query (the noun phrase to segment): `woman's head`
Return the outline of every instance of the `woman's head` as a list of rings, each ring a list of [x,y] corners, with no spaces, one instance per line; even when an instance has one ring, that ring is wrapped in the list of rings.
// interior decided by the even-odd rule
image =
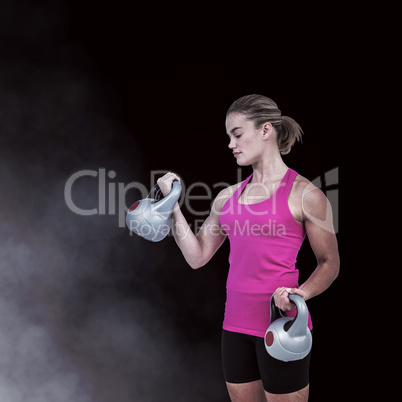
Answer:
[[[288,154],[296,141],[301,141],[302,133],[301,128],[297,122],[288,116],[282,116],[277,104],[269,98],[261,95],[251,94],[240,98],[233,103],[228,110],[226,116],[228,126],[228,117],[231,121],[234,117],[243,118],[243,121],[252,122],[256,131],[263,129],[262,133],[272,127],[276,138],[276,143],[281,154]]]

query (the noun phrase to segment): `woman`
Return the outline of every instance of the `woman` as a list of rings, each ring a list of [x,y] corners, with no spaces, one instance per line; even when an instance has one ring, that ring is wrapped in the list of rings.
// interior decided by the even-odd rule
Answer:
[[[196,236],[192,233],[179,207],[175,208],[173,215],[173,235],[186,260],[194,270],[206,265],[228,235],[230,242],[230,267],[227,282],[227,295],[222,337],[222,355],[224,374],[229,394],[233,402],[274,401],[307,401],[309,390],[309,366],[310,354],[301,360],[287,363],[272,358],[265,350],[263,338],[270,321],[269,303],[273,293],[276,306],[291,315],[295,315],[294,304],[287,298],[290,293],[299,295],[306,301],[327,289],[339,274],[339,258],[337,242],[332,223],[332,215],[329,203],[324,194],[307,180],[285,165],[280,155],[289,153],[295,141],[301,139],[302,132],[300,127],[291,117],[283,116],[274,101],[262,95],[247,95],[232,103],[226,115],[226,128],[229,139],[229,146],[239,166],[252,165],[253,173],[245,180],[221,191],[213,203],[211,212]],[[296,257],[306,234],[319,265],[305,283],[298,285],[298,271],[295,267]],[[164,196],[170,191],[173,180],[181,180],[176,174],[168,173],[157,181]],[[311,331],[312,325],[310,317],[308,324]]]

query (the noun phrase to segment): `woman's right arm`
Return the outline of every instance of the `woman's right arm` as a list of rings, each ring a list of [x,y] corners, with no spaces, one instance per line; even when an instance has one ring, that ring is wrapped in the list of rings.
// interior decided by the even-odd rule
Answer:
[[[223,230],[220,224],[220,215],[223,205],[232,193],[230,186],[220,192],[214,201],[210,214],[201,227],[197,235],[194,234],[179,207],[177,202],[172,215],[172,231],[176,242],[188,264],[194,269],[204,266],[212,257],[222,244],[226,238],[226,234]],[[172,173],[168,173],[156,181],[164,195],[168,194],[172,186],[174,180],[180,181],[179,177]]]

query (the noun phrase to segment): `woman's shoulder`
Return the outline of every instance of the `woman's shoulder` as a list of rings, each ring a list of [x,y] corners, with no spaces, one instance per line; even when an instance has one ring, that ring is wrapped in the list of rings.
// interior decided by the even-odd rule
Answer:
[[[220,211],[222,210],[224,204],[229,200],[242,184],[245,181],[241,181],[241,182],[226,187],[219,192],[214,202],[215,210]]]
[[[242,185],[244,181],[240,181],[242,182],[236,183],[227,187],[220,191],[220,195],[229,197],[233,195],[236,190]]]
[[[313,185],[308,179],[301,175],[298,172],[294,180],[292,188],[295,192],[300,192],[302,193],[305,189],[311,185]]]
[[[292,188],[292,191],[301,195],[304,195],[314,190],[321,190],[309,180],[303,176],[298,173],[295,178],[294,181]]]
[[[305,205],[306,201],[312,202],[315,204],[319,204],[326,200],[325,196],[321,189],[315,185],[309,180],[303,176],[299,174],[296,175],[292,188],[291,193],[292,198],[301,200]]]

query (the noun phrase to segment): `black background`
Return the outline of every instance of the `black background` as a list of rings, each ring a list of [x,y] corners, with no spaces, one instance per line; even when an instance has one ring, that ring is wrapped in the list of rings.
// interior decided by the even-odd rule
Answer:
[[[329,20],[312,26],[303,22],[293,30],[268,28],[260,43],[240,31],[238,21],[211,11],[204,16],[189,9],[178,24],[167,15],[171,8],[146,11],[124,3],[106,5],[72,2],[5,3],[1,23],[2,52],[1,143],[3,257],[1,286],[4,356],[1,366],[3,400],[11,401],[30,400],[51,401],[228,401],[220,364],[220,335],[224,306],[229,247],[228,240],[204,268],[191,271],[171,237],[156,245],[129,234],[125,227],[119,227],[117,214],[79,216],[66,207],[63,190],[68,177],[83,169],[114,171],[117,175],[106,183],[129,183],[137,180],[149,189],[151,170],[164,169],[178,173],[187,187],[198,180],[211,187],[218,182],[236,183],[237,166],[229,148],[224,124],[226,110],[237,97],[256,92],[274,98],[283,114],[293,117],[304,130],[303,144],[297,144],[283,161],[311,181],[333,168],[339,168],[339,245],[342,259],[344,226],[342,218],[343,182],[341,137],[348,134],[340,130],[339,115],[345,115],[354,98],[349,89],[355,73],[344,66],[345,48]],[[311,401],[325,401],[327,393],[340,398],[347,388],[346,373],[354,370],[355,362],[349,360],[345,369],[346,343],[340,331],[343,304],[338,300],[347,290],[347,273],[342,273],[328,291],[308,303],[313,318],[315,335],[311,371]],[[88,177],[76,182],[73,199],[83,208],[97,208],[98,180]],[[298,258],[301,282],[315,269],[315,259],[306,239]],[[137,190],[129,190],[124,200],[127,207],[140,196]],[[193,202],[197,210],[208,210],[211,200]],[[184,208],[185,217],[194,225],[195,217]],[[252,171],[246,166],[241,173],[243,179]],[[195,26],[194,13],[200,18]]]

